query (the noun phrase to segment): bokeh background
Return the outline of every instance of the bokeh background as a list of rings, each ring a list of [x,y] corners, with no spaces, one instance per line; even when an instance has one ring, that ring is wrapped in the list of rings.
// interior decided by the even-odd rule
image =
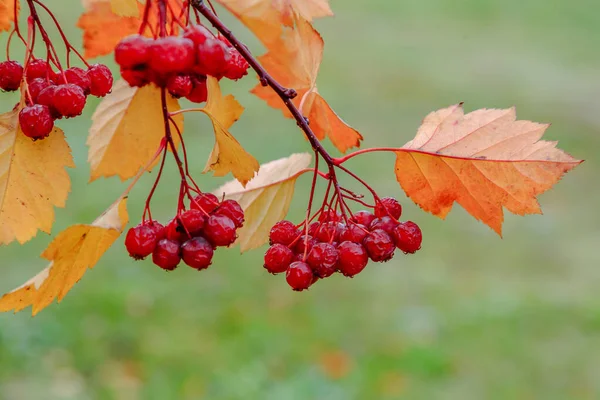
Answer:
[[[64,300],[31,319],[29,311],[0,315],[0,399],[600,399],[600,212],[599,161],[600,137],[600,5],[594,0],[402,0],[331,0],[336,17],[316,22],[327,43],[318,88],[338,113],[365,135],[364,147],[402,145],[413,137],[422,118],[430,111],[464,100],[467,111],[485,107],[505,108],[516,104],[519,118],[553,123],[546,136],[574,155],[587,161],[541,198],[545,216],[506,217],[503,239],[456,207],[445,222],[424,213],[407,199],[393,177],[393,155],[366,155],[353,161],[351,166],[385,195],[397,195],[405,207],[405,217],[421,224],[425,237],[422,251],[412,257],[399,255],[390,263],[373,265],[353,280],[337,276],[317,284],[309,292],[292,293],[281,276],[269,276],[262,268],[262,249],[240,256],[236,249],[219,251],[210,270],[200,273],[184,268],[167,275],[149,262],[134,262],[127,257],[120,239],[93,270],[89,270]],[[66,209],[58,210],[54,234],[72,223],[92,222],[126,186],[114,178],[87,184],[89,172],[85,142],[96,100],[90,100],[84,116],[59,123],[68,136],[78,168],[70,172],[74,184]],[[248,109],[232,132],[262,163],[309,148],[294,124],[246,93],[256,83],[253,77],[226,86]],[[46,265],[36,257],[51,239],[43,234],[24,246],[12,245],[0,249],[1,293],[22,284]],[[186,119],[186,134],[194,171],[204,189],[214,189],[224,181],[199,174],[214,142],[209,123],[200,114]],[[75,21],[82,9],[77,0],[47,0],[76,44],[81,40]],[[173,215],[177,193],[171,182],[164,182],[156,196],[154,210],[163,220]],[[130,196],[131,219],[136,220],[153,177],[148,175]],[[300,221],[308,193],[309,178],[301,178],[290,217]],[[232,21],[233,28],[260,53],[262,49],[244,28]],[[2,94],[0,105],[6,111],[17,101],[14,95]]]

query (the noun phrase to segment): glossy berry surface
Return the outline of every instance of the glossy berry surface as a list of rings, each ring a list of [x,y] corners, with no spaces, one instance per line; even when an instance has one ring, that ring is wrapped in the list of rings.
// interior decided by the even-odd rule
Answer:
[[[141,87],[149,83],[150,81],[147,71],[144,69],[122,69],[121,74],[122,78],[132,87]]]
[[[214,35],[205,27],[202,25],[191,25],[186,28],[183,37],[189,39],[197,46],[203,45],[208,39],[214,39]]]
[[[295,291],[302,291],[308,289],[312,285],[314,277],[313,273],[311,269],[307,263],[301,261],[297,261],[292,263],[287,270],[286,276],[286,280],[290,287]]]
[[[316,241],[312,236],[308,235],[302,235],[296,242],[294,245],[294,251],[296,254],[304,256],[305,254],[307,255],[315,244],[317,243]]]
[[[187,236],[188,232],[191,236],[194,236],[200,232],[204,226],[206,218],[204,213],[198,210],[191,209],[182,213],[179,220],[179,225],[177,229],[184,232]]]
[[[153,71],[161,75],[175,74],[189,71],[194,65],[196,61],[196,55],[194,43],[190,39],[172,36],[159,38],[154,40],[151,45],[149,51],[149,58],[148,65]]]
[[[211,264],[214,252],[214,249],[210,243],[203,237],[195,237],[185,242],[181,248],[182,259],[186,265],[198,270],[202,270],[208,268]]]
[[[109,68],[102,64],[95,64],[90,66],[86,73],[90,81],[90,86],[89,93],[94,96],[99,97],[103,97],[111,92],[112,87],[113,83],[113,76]]]
[[[339,236],[339,242],[350,241],[356,243],[361,243],[368,234],[369,233],[368,229],[364,226],[359,224],[354,224],[352,223],[344,227]]]
[[[54,121],[48,107],[43,105],[36,104],[31,106],[27,106],[22,109],[19,114],[19,122],[22,132],[28,137],[35,139],[42,139],[50,134],[54,126]]]
[[[154,263],[161,268],[165,270],[171,271],[177,268],[181,260],[181,254],[180,243],[169,239],[162,239],[157,243],[155,248],[152,254],[152,259]]]
[[[400,203],[394,198],[386,197],[379,200],[382,200],[376,204],[375,209],[375,217],[381,218],[385,216],[389,216],[398,221],[402,213],[402,207]]]
[[[175,217],[166,224],[165,229],[165,237],[170,240],[182,243],[188,240],[192,236],[189,236],[181,226],[179,219]]]
[[[197,196],[193,199],[195,200],[191,202],[191,208],[203,211],[206,213],[210,213],[216,209],[219,205],[219,200],[214,194],[208,193],[202,193]]]
[[[190,93],[185,97],[192,102],[197,103],[202,103],[207,101],[208,95],[208,90],[206,81],[206,77],[196,77],[191,77],[192,85],[192,89]]]
[[[38,95],[36,100],[38,104],[43,105],[48,107],[53,118],[56,119],[62,118],[62,116],[54,107],[54,94],[57,86],[52,84],[40,91]],[[40,79],[42,78],[37,78]]]
[[[381,262],[390,260],[393,256],[396,247],[392,239],[388,233],[381,229],[375,229],[364,239],[363,244],[370,259],[376,262]]]
[[[234,222],[228,217],[221,215],[211,215],[207,220],[203,231],[207,240],[215,246],[228,246],[234,243],[236,239],[236,227]]]
[[[331,242],[339,240],[339,236],[343,228],[343,225],[336,222],[331,221],[321,224],[317,230],[316,229],[315,239],[321,242]]]
[[[331,209],[327,209],[322,212],[319,216],[319,217],[318,221],[322,223],[330,221],[337,222],[341,220],[341,215],[336,211]]]
[[[281,273],[286,271],[289,266],[294,259],[294,253],[287,246],[280,244],[274,244],[269,248],[265,254],[264,259],[264,266],[270,273],[275,274]]]
[[[243,226],[244,220],[244,214],[243,210],[240,205],[236,201],[228,199],[223,201],[218,208],[214,211],[216,215],[222,215],[226,216],[232,220],[238,228]]]
[[[178,98],[189,96],[191,94],[193,87],[192,78],[188,75],[172,75],[167,81],[166,87],[170,94],[175,97]]]
[[[194,70],[199,74],[204,75],[208,75],[219,78],[223,77],[227,69],[230,57],[229,49],[227,47],[222,41],[215,39],[208,39],[202,44],[197,46],[198,56],[197,62]]]
[[[312,248],[308,256],[306,261],[313,271],[316,276],[320,278],[325,278],[331,276],[336,271],[339,258],[339,253],[335,246],[328,243],[317,243]]]
[[[72,67],[64,70],[64,77],[68,83],[74,84],[80,87],[86,95],[90,93],[91,80],[86,71],[81,68],[77,67]]]
[[[362,225],[368,228],[375,218],[376,218],[374,214],[370,212],[365,210],[361,210],[353,214],[352,219],[357,223]]]
[[[34,104],[38,104],[38,99],[40,92],[52,84],[47,79],[43,78],[37,78],[28,83],[28,91],[31,97],[31,99]]]
[[[378,229],[384,230],[386,232],[391,235],[394,229],[399,223],[398,221],[386,215],[382,217],[374,219],[369,228],[372,231]]]
[[[45,60],[39,59],[35,59],[28,64],[26,70],[26,78],[28,82],[29,82],[36,78],[53,79],[54,75],[53,71],[49,68],[48,64]]]
[[[153,252],[158,242],[158,238],[156,230],[146,224],[141,224],[137,226],[130,228],[126,235],[125,246],[131,257],[137,260],[143,259]]]
[[[119,64],[122,69],[134,69],[145,65],[150,59],[149,49],[151,42],[150,40],[140,35],[135,34],[127,37],[120,41],[115,48],[115,61]]]
[[[0,90],[8,91],[12,91],[17,90],[20,86],[21,81],[23,76],[23,68],[19,62],[13,61],[5,61],[0,63]]]
[[[78,85],[68,83],[70,84],[57,85],[53,94],[53,102],[52,100],[53,107],[59,114],[67,118],[81,115],[86,103],[86,97],[83,90]]]
[[[232,48],[230,51],[230,59],[224,74],[226,78],[233,80],[238,80],[248,74],[249,65],[240,53],[236,50]]]
[[[291,244],[294,240],[300,236],[300,231],[292,222],[285,220],[277,222],[271,229],[269,236],[269,240],[271,244],[282,244],[287,246]]]
[[[393,232],[393,238],[395,243],[398,248],[405,253],[414,253],[421,248],[422,240],[422,234],[421,230],[418,225],[411,221],[407,221],[398,225]]]
[[[366,249],[360,244],[348,241],[344,241],[338,246],[339,260],[337,265],[339,270],[344,276],[353,277],[362,271],[368,263],[368,255]]]

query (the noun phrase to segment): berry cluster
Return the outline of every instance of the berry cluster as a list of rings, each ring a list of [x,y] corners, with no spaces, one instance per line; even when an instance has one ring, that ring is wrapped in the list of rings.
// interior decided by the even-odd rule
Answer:
[[[185,29],[183,37],[169,36],[152,39],[139,35],[132,35],[123,39],[115,48],[115,60],[120,65],[122,77],[133,87],[141,87],[154,82],[157,86],[167,88],[171,95],[178,98],[183,97],[195,103],[201,103],[207,100],[207,90],[206,79],[208,75],[221,79],[225,77],[232,80],[238,80],[247,74],[248,64],[238,51],[230,45],[224,37],[216,37],[202,25],[191,25]]]
[[[369,259],[375,262],[384,262],[393,258],[396,247],[405,253],[415,253],[421,246],[422,234],[418,225],[411,221],[399,222],[402,211],[401,206],[395,198],[384,198],[376,204],[374,212],[366,211],[358,211],[347,219],[332,209],[328,209],[320,213],[318,221],[310,224],[305,232],[290,221],[281,221],[274,225],[270,232],[270,247],[265,254],[264,266],[270,273],[275,274],[286,272],[286,280],[293,290],[300,291],[307,289],[320,278],[326,278],[338,271],[349,278],[355,276],[367,266]]]
[[[199,270],[207,269],[211,263],[215,247],[227,247],[234,243],[237,237],[236,232],[243,224],[244,220],[243,210],[237,202],[232,200],[225,200],[221,202],[214,194],[202,193],[197,196],[191,201],[190,209],[180,213],[165,226],[155,221],[147,221],[132,228],[128,231],[125,241],[125,245],[131,257],[137,260],[141,260],[152,254],[153,263],[166,271],[173,271],[180,263],[182,259],[189,267]]]
[[[55,72],[45,60],[39,59],[33,59],[24,66],[15,61],[5,61],[0,63],[0,89],[7,91],[14,91],[20,88],[23,79],[26,83],[26,104],[19,114],[19,122],[22,130],[25,135],[35,140],[47,137],[53,129],[55,120],[64,117],[68,118],[77,116],[81,114],[86,103],[86,97],[90,95],[102,97],[109,93],[112,87],[113,79],[111,72],[105,65],[99,64],[92,65],[86,70],[76,67],[72,67],[60,72]]]

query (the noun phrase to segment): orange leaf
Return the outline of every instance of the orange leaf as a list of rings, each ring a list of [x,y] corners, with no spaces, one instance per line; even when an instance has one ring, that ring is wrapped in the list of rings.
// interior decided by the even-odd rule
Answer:
[[[271,75],[281,84],[286,87],[295,89],[299,95],[292,101],[309,120],[314,133],[321,141],[327,136],[339,151],[344,152],[354,147],[359,147],[363,136],[340,119],[318,92],[316,84],[316,80],[322,58],[324,42],[319,34],[310,23],[302,19],[296,19],[296,29],[287,29],[282,37],[268,46],[268,53],[259,58],[262,64]],[[281,109],[286,117],[292,117],[282,101],[272,89],[259,84],[251,92],[264,100],[272,107]]]
[[[290,26],[294,26],[294,19],[296,15],[310,22],[315,18],[325,17],[333,15],[327,0],[217,0],[250,29],[264,44],[268,44],[278,39],[282,32],[282,25]]]
[[[131,17],[137,17],[141,14],[138,7],[139,5],[137,0],[111,0],[111,5],[112,11],[116,14],[120,16]]]
[[[109,209],[90,225],[73,225],[59,234],[41,255],[51,262],[47,267],[20,287],[0,298],[0,311],[4,312],[12,310],[17,312],[31,305],[33,316],[49,305],[56,299],[60,302],[68,292],[82,277],[88,268],[93,268],[101,257],[121,234],[128,221],[125,197],[121,197]]]
[[[252,179],[259,168],[259,163],[252,155],[246,152],[240,144],[228,131],[228,130],[240,117],[244,109],[231,94],[223,98],[218,81],[212,77],[208,77],[208,101],[206,107],[201,110],[211,119],[213,125],[216,141],[203,172],[213,171],[215,176],[226,176],[230,171],[240,183],[245,186],[248,181]]]
[[[64,207],[70,188],[70,179],[65,167],[75,167],[70,149],[61,130],[56,126],[47,139],[34,141],[25,136],[18,125],[18,108],[10,112],[0,115],[0,244],[7,244],[15,240],[22,244],[34,237],[39,230],[50,234],[54,219],[54,207]]]
[[[515,108],[502,110],[492,109],[481,109],[465,115],[461,104],[430,113],[424,120],[415,138],[397,151],[396,170],[397,180],[410,198],[425,210],[444,219],[456,201],[473,216],[488,225],[500,235],[503,221],[503,207],[518,215],[542,213],[535,196],[549,190],[565,173],[582,163],[556,147],[557,143],[540,140],[548,126],[528,121],[517,121]]]
[[[148,85],[141,88],[132,88],[125,81],[121,80],[114,85],[112,93],[105,97],[97,108],[92,117],[92,124],[87,142],[89,149],[88,160],[91,166],[91,181],[101,177],[108,177],[117,175],[123,180],[129,179],[139,171],[155,153],[164,137],[165,131],[160,95],[160,91],[155,85]],[[180,109],[178,101],[170,96],[166,96],[169,111],[173,112]],[[183,133],[183,114],[177,114],[173,118]]]
[[[77,26],[83,30],[83,47],[85,51],[84,56],[89,59],[104,55],[110,54],[121,39],[126,36],[137,33],[141,24],[141,18],[133,16],[132,6],[134,1],[130,0],[119,3],[114,0],[87,0],[86,5],[86,12],[78,19]],[[157,22],[156,3],[153,1],[149,15],[148,26],[155,26]],[[181,3],[176,0],[171,0],[170,8],[178,15],[181,10]],[[136,2],[138,9],[137,15],[142,15],[144,5]],[[146,28],[144,32],[145,36],[152,36],[150,29]],[[177,34],[178,26],[174,23],[172,34]],[[172,15],[168,14],[168,26],[171,25]],[[120,16],[114,13],[116,3]]]
[[[20,2],[13,0],[0,0],[0,32],[4,31],[8,31],[11,29],[15,14],[15,2],[17,7],[16,13],[18,15],[20,7]]]

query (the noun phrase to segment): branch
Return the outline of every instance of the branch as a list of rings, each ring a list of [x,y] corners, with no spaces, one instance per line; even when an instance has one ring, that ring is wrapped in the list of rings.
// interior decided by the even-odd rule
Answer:
[[[202,0],[191,0],[190,4],[206,18],[220,34],[222,34],[243,57],[257,74],[262,85],[271,87],[281,99],[291,113],[300,128],[304,133],[308,139],[313,149],[322,156],[329,167],[330,173],[333,173],[334,160],[324,148],[310,127],[308,120],[294,104],[291,100],[297,96],[295,89],[285,88],[280,84],[267,72],[249,50],[231,31]]]

